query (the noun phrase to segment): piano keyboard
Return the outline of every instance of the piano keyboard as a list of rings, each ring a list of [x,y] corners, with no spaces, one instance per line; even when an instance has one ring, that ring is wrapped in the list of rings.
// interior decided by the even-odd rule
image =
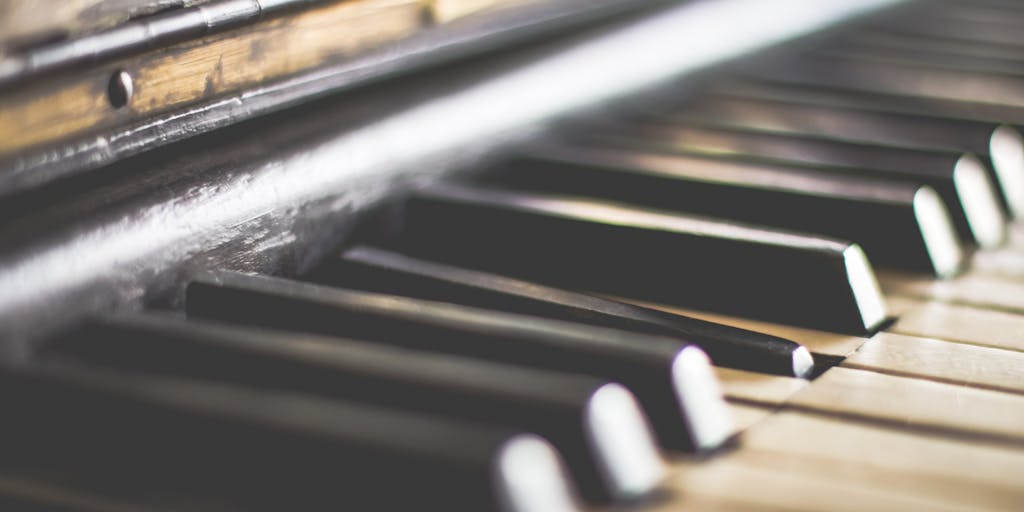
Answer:
[[[696,91],[671,82],[624,107],[577,115],[542,140],[521,146],[494,164],[405,193],[303,274],[240,272],[222,264],[185,269],[180,302],[102,314],[64,329],[33,347],[22,364],[0,370],[0,504],[6,510],[86,511],[403,510],[414,508],[524,512],[588,510],[1020,510],[1024,501],[1024,229],[1017,223],[1024,206],[1024,59],[1024,9],[1012,2],[938,0],[907,5],[712,79]]]

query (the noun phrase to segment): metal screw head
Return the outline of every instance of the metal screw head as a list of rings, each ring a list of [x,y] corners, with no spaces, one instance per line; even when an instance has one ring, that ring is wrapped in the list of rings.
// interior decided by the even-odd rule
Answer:
[[[133,83],[131,75],[126,70],[118,70],[112,74],[108,84],[107,94],[110,105],[115,108],[121,108],[128,104],[133,94]]]

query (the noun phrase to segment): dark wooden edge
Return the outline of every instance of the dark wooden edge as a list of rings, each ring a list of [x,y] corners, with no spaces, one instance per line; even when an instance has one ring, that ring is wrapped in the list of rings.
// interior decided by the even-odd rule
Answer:
[[[494,16],[469,17],[426,30],[421,33],[367,53],[352,60],[303,73],[286,79],[195,104],[53,144],[31,149],[0,162],[0,199],[63,177],[95,169],[132,155],[286,108],[316,98],[373,82],[510,47],[555,31],[596,22],[611,16],[663,4],[665,0],[564,0],[555,3],[506,9]]]

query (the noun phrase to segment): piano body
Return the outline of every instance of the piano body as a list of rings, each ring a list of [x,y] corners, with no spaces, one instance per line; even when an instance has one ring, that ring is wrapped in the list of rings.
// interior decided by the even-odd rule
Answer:
[[[400,0],[13,0],[0,9],[0,408],[0,504],[4,510],[76,511],[405,510],[1021,510],[1024,493],[1024,231],[1014,222],[1024,211],[1024,8],[1011,0],[660,1]]]

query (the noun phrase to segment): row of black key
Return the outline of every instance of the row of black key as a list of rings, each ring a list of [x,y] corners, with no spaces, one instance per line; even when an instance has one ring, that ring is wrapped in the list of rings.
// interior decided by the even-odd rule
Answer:
[[[707,451],[723,445],[733,428],[702,350],[719,366],[796,376],[810,375],[814,364],[806,349],[787,340],[694,320],[567,288],[861,334],[879,329],[888,316],[866,256],[883,266],[947,277],[961,269],[972,246],[993,247],[1004,237],[1005,218],[1021,212],[1024,165],[1014,120],[955,97],[908,85],[886,93],[859,80],[828,82],[819,71],[888,73],[889,61],[861,56],[863,46],[838,47],[797,58],[782,72],[753,72],[670,112],[634,115],[577,129],[566,141],[535,146],[474,184],[444,185],[418,192],[406,204],[403,230],[386,248],[356,247],[330,258],[302,281],[222,272],[201,276],[188,287],[186,319],[154,314],[98,320],[44,346],[28,370],[3,372],[2,400],[15,419],[4,426],[6,458],[0,477],[50,482],[132,504],[132,510],[261,510],[368,504],[386,510],[429,504],[455,509],[570,510],[585,502],[641,497],[656,486],[664,471],[660,450]],[[927,73],[981,79],[972,71],[942,69],[926,60]],[[39,502],[38,495],[1,492],[7,500]]]

